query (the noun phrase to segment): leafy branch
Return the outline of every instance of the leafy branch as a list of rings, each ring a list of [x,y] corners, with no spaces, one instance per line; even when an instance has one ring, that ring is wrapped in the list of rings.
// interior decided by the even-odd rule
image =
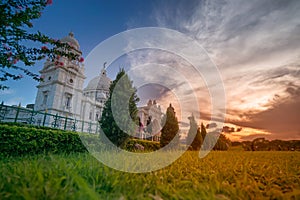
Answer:
[[[82,62],[83,60],[77,50],[70,44],[56,40],[45,35],[38,31],[35,33],[29,33],[28,30],[33,27],[32,22],[31,21],[40,17],[45,7],[52,4],[52,0],[3,0],[0,4],[0,89],[9,89],[4,83],[2,83],[10,79],[15,80],[23,79],[23,74],[31,77],[37,81],[41,81],[44,79],[31,71],[31,67],[38,61],[48,57],[52,62],[59,57],[63,56],[71,60],[75,60]],[[27,45],[29,40],[33,45]]]

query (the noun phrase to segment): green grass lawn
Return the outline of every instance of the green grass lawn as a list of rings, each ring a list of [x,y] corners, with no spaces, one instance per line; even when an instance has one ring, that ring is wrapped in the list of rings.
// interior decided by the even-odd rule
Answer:
[[[80,153],[68,155],[45,155],[4,159],[0,160],[0,199],[153,199],[157,200],[162,199],[300,199],[300,152],[249,152],[230,151],[226,152],[212,152],[203,159],[198,159],[198,152],[187,152],[173,164],[163,169],[149,173],[139,174],[134,174],[117,171],[103,165],[87,153]]]

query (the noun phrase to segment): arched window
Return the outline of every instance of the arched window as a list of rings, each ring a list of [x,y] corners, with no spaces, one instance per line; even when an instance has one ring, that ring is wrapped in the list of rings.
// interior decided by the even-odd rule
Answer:
[[[41,104],[46,105],[47,104],[48,96],[48,91],[44,91],[43,94],[43,103]]]
[[[92,120],[92,111],[90,111],[89,116],[89,120]]]
[[[65,106],[67,109],[71,108],[72,94],[66,93],[65,96]]]

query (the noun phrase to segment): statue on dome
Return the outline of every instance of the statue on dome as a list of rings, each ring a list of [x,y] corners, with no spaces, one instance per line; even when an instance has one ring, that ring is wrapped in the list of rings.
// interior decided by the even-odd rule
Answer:
[[[101,71],[101,75],[104,76],[106,76],[106,66],[107,62],[104,62],[103,67]]]

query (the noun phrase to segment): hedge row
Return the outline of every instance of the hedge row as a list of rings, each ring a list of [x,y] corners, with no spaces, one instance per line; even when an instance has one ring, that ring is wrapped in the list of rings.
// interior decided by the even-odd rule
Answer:
[[[50,130],[40,129],[33,127],[10,125],[0,124],[0,156],[19,156],[27,154],[53,153],[85,152],[87,150],[82,143],[78,134],[73,132],[68,131],[56,130],[48,129]]]
[[[29,127],[38,129],[49,130],[59,130],[61,129],[49,127],[43,126],[30,125],[30,124],[15,122],[0,122],[0,126],[5,125],[12,126],[25,127]]]
[[[88,134],[80,134],[80,138],[78,133],[74,132],[42,127],[37,127],[29,125],[22,124],[4,123],[0,123],[0,156],[17,156],[38,154],[45,153],[61,153],[82,152],[86,152],[87,150],[83,144],[81,139],[84,137],[84,142],[88,144],[90,149],[98,149],[98,145],[105,145],[100,142],[98,135]],[[129,151],[136,151],[136,148],[133,146],[137,143],[145,147],[145,151],[154,151],[159,149],[160,147],[159,143],[150,141],[132,139],[125,145],[125,149]]]

